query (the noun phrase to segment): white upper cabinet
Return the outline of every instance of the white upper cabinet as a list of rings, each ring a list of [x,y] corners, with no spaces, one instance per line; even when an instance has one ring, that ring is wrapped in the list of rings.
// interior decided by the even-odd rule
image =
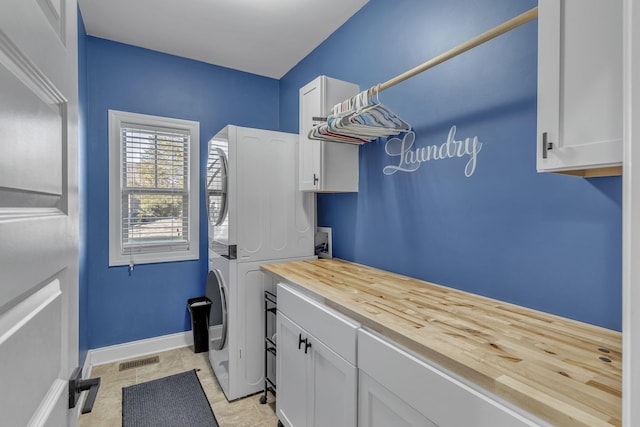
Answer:
[[[299,148],[299,185],[301,191],[324,192],[358,192],[358,146],[352,144],[313,140],[308,137],[314,123],[313,117],[326,117],[333,106],[355,95],[360,91],[358,85],[324,76],[320,76],[300,89],[300,106],[299,127],[300,131]]]
[[[540,0],[538,24],[538,87],[537,172],[563,172],[587,177],[594,176],[620,175],[622,162],[622,2],[618,0]]]

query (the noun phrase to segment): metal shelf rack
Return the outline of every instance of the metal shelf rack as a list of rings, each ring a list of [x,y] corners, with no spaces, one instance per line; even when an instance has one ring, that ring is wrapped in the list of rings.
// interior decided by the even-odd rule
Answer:
[[[265,305],[264,334],[265,340],[264,347],[265,351],[264,358],[264,368],[265,376],[264,393],[260,398],[260,404],[266,404],[269,391],[275,396],[276,394],[276,387],[275,378],[269,378],[269,357],[273,356],[274,358],[273,362],[275,365],[275,359],[277,352],[277,346],[275,341],[271,337],[269,329],[269,317],[271,313],[274,317],[277,312],[277,298],[275,294],[269,291],[264,291]],[[274,321],[272,325],[276,325]]]

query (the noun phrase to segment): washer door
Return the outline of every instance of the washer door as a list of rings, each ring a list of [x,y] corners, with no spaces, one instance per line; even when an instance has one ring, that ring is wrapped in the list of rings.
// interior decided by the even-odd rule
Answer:
[[[210,350],[221,350],[225,347],[227,338],[228,319],[227,308],[227,289],[220,271],[219,269],[214,269],[209,272],[207,279],[206,288],[207,295],[212,301],[215,307],[220,307],[222,332],[219,339],[211,340]],[[212,325],[211,323],[216,321],[212,319],[216,316],[210,316],[210,326],[217,326],[218,323]]]

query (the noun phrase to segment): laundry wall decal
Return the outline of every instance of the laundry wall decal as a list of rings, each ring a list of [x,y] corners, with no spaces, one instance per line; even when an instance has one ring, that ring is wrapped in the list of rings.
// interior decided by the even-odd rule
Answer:
[[[396,165],[388,165],[383,168],[384,175],[392,175],[399,171],[402,172],[415,172],[425,162],[434,160],[434,161],[452,158],[459,158],[468,157],[464,172],[466,177],[471,177],[475,171],[477,163],[478,153],[481,151],[483,143],[479,141],[477,136],[472,137],[468,137],[463,140],[455,140],[456,127],[454,124],[450,130],[446,141],[441,144],[428,145],[424,147],[419,147],[413,148],[415,141],[415,133],[412,131],[408,132],[401,138],[395,137],[388,140],[385,145],[385,151],[389,157],[398,157]]]

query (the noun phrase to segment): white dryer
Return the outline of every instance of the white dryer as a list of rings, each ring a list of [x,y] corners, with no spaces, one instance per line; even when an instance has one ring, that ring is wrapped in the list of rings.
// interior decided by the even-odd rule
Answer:
[[[297,151],[298,135],[239,127],[229,125],[209,140],[206,185],[209,226],[209,273],[207,281],[207,295],[212,301],[209,360],[228,401],[261,391],[264,385],[264,290],[275,292],[275,281],[259,269],[262,264],[314,258],[313,238],[315,226],[315,198],[313,194],[299,192],[297,188]]]

